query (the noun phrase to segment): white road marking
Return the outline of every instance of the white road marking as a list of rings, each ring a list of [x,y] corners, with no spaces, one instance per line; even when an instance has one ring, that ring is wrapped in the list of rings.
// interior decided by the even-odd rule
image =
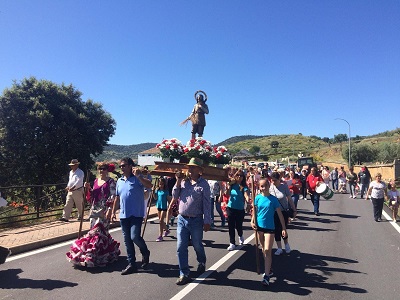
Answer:
[[[16,255],[12,255],[11,257],[7,258],[6,262],[14,261],[15,260],[20,259],[48,251],[62,247],[69,245],[71,245],[72,242],[76,240],[77,239],[73,239],[66,242],[64,242],[46,247],[39,249]],[[121,230],[121,229],[122,228],[118,227],[109,230],[110,233],[115,232]],[[158,220],[158,217],[154,217],[156,218],[149,219],[146,221],[153,221]]]
[[[181,299],[187,295],[198,285],[211,274],[215,271],[220,267],[240,250],[241,250],[243,246],[239,245],[240,246],[236,246],[235,250],[229,252],[212,266],[205,272],[200,276],[195,279],[179,292],[173,297],[169,300],[176,300]],[[254,239],[254,235],[253,233],[250,237],[245,240],[244,244],[247,244]]]
[[[382,209],[382,214],[385,218],[386,220],[390,222],[390,223],[399,234],[400,232],[400,227],[397,223],[393,222],[393,219],[383,210]],[[371,203],[372,202],[370,198],[368,199]]]
[[[400,227],[397,223],[393,222],[393,219],[384,211],[382,211],[382,213],[386,220],[390,221],[390,223],[398,232],[399,234],[400,232]]]

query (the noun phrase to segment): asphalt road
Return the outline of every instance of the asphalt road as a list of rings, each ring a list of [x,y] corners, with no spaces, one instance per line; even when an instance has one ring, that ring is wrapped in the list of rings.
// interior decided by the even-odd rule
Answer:
[[[357,199],[349,199],[347,195],[335,195],[330,201],[321,201],[321,217],[313,216],[311,201],[299,200],[299,218],[289,228],[289,240],[293,251],[289,255],[273,256],[274,276],[269,287],[264,287],[260,282],[261,276],[256,274],[254,241],[247,216],[245,224],[245,237],[247,244],[236,251],[227,252],[228,240],[227,228],[219,228],[204,234],[204,241],[208,261],[207,266],[208,271],[196,279],[196,263],[194,251],[190,248],[190,263],[193,268],[193,283],[183,287],[174,285],[179,273],[177,266],[175,230],[173,226],[172,235],[163,242],[156,243],[158,223],[151,222],[147,227],[145,237],[151,252],[150,264],[147,269],[128,276],[121,276],[120,271],[126,267],[126,254],[124,244],[121,245],[122,254],[119,261],[105,268],[87,269],[75,269],[65,258],[70,242],[57,245],[42,252],[19,255],[12,258],[0,267],[0,299],[133,299],[182,299],[245,299],[250,297],[254,299],[300,299],[399,299],[397,274],[400,269],[400,230],[398,225],[385,220],[379,223],[373,221],[371,201]],[[122,242],[121,230],[111,232],[115,239]]]

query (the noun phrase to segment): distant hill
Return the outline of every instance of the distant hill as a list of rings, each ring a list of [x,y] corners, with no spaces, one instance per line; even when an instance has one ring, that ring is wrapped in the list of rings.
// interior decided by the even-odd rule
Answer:
[[[257,139],[259,138],[268,137],[268,135],[262,136],[248,135],[245,135],[241,136],[235,136],[227,139],[215,145],[217,146],[224,145],[228,145],[243,141],[248,140]]]
[[[300,152],[305,156],[312,155],[319,161],[327,161],[331,160],[339,162],[346,162],[342,157],[342,148],[347,146],[347,143],[328,143],[316,136],[304,136],[300,134],[272,135],[257,136],[251,135],[235,136],[227,139],[215,145],[223,145],[228,147],[229,151],[233,154],[237,153],[243,149],[248,150],[255,146],[260,148],[259,154],[251,158],[262,160],[266,157],[270,160],[280,160],[287,157],[292,161],[296,160]],[[142,143],[140,144],[127,146],[110,144],[105,147],[104,152],[95,159],[95,161],[116,161],[121,158],[127,156],[136,160],[138,153],[149,149],[155,147],[157,143]],[[387,142],[396,143],[400,143],[400,128],[395,130],[387,131],[369,136],[357,136],[352,138],[352,143],[362,143],[373,144]],[[271,146],[272,142],[278,142],[278,148],[272,148]]]
[[[133,160],[137,160],[137,155],[141,152],[149,149],[155,147],[158,143],[140,143],[142,144],[130,145],[120,145],[110,144],[104,147],[104,152],[95,158],[93,159],[96,161],[117,161],[124,157],[129,157],[133,159]]]

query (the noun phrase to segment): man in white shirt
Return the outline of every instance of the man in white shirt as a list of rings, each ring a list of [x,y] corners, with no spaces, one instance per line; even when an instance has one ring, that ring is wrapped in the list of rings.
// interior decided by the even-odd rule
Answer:
[[[78,220],[83,217],[83,211],[84,191],[83,187],[84,183],[84,173],[79,167],[80,162],[76,159],[72,159],[70,164],[71,170],[69,174],[69,180],[66,189],[68,191],[62,217],[61,216],[60,221],[68,222],[70,217],[74,202],[78,212]]]

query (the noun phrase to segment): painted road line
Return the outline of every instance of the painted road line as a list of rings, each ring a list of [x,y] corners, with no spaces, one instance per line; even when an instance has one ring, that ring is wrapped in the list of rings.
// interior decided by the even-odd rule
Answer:
[[[200,276],[195,279],[173,297],[172,296],[171,300],[176,300],[181,299],[187,295],[205,279],[220,267],[233,256],[240,250],[242,249],[243,245],[239,245],[237,246],[236,246],[235,250],[231,251],[223,257],[212,266],[205,272]],[[253,233],[250,237],[245,240],[244,244],[247,244],[254,239],[254,235]]]
[[[62,247],[69,245],[71,245],[72,242],[76,240],[77,239],[73,239],[68,241],[45,247],[40,249],[34,250],[24,253],[13,256],[7,258],[6,262],[9,262],[27,257],[37,254],[45,252]],[[108,231],[111,233],[121,230],[121,229],[122,228],[119,227],[111,229]],[[158,217],[154,217],[156,218],[148,219],[148,222],[158,220]]]
[[[399,234],[400,232],[400,227],[397,223],[393,222],[393,219],[384,211],[382,211],[382,213],[386,220],[390,221],[390,224],[396,229]]]

